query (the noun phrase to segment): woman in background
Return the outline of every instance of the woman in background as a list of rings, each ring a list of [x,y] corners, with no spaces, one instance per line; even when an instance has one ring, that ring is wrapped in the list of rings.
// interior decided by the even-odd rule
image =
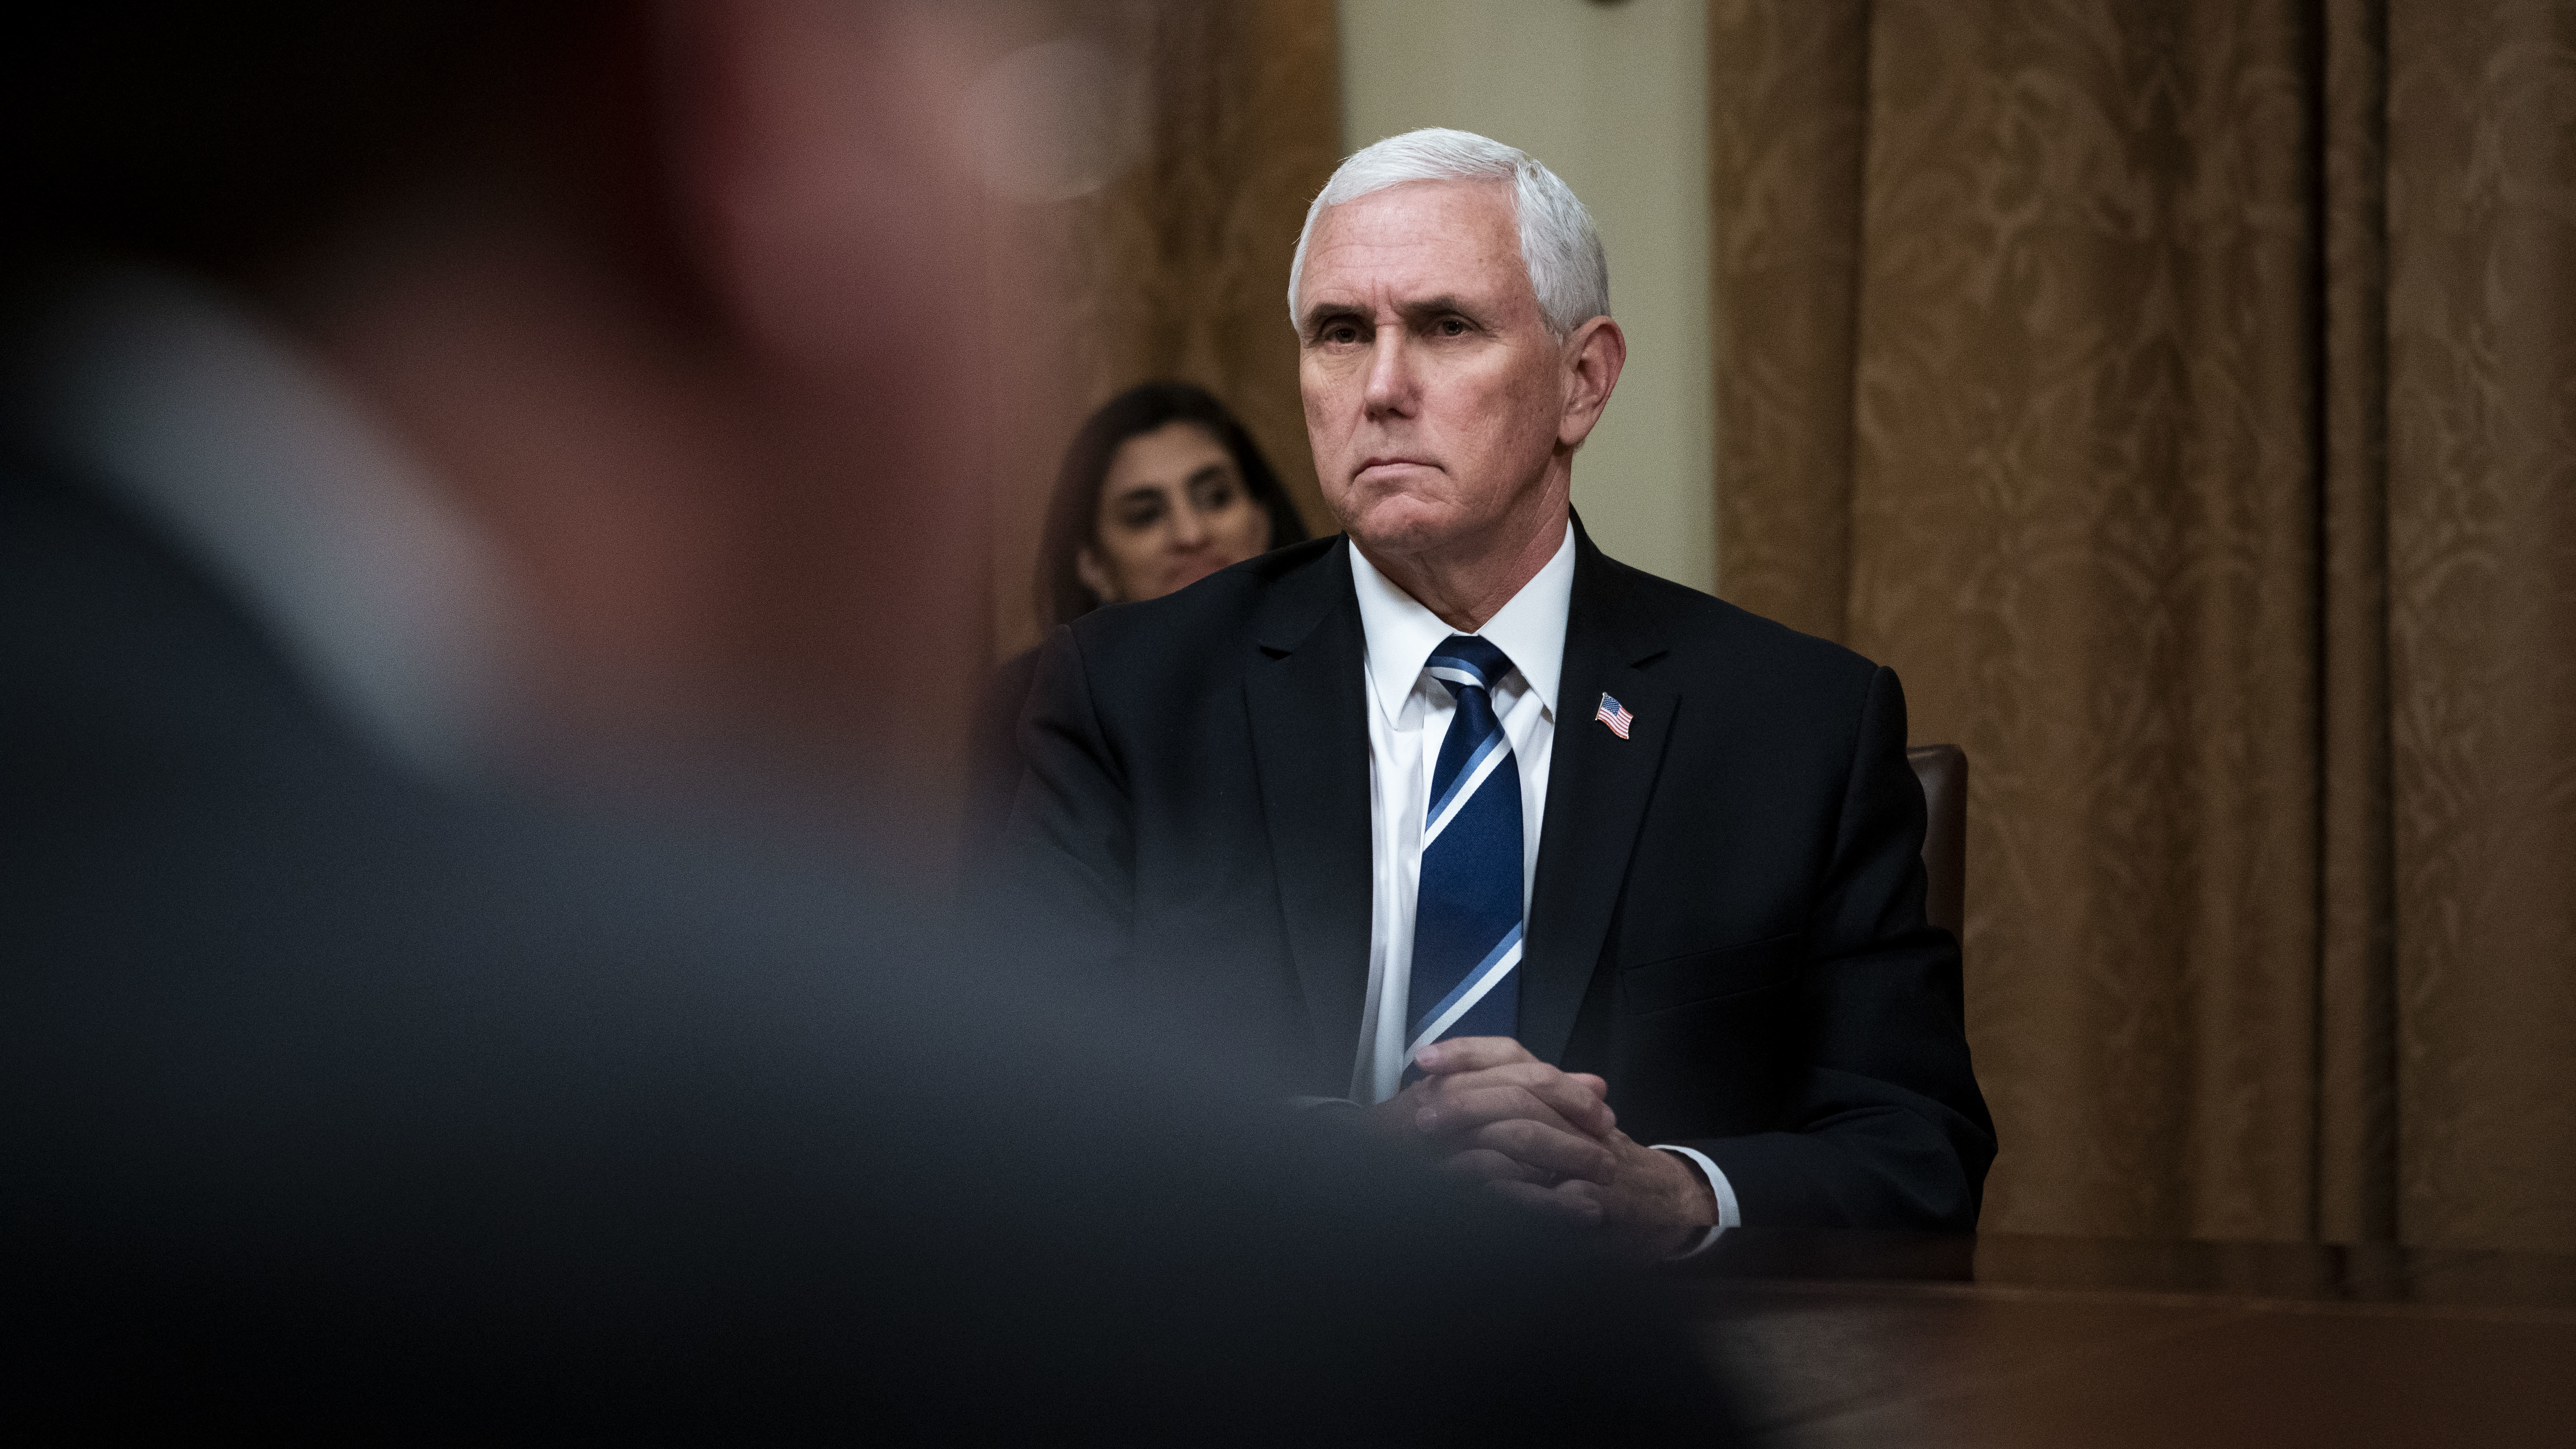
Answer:
[[[1294,504],[1247,430],[1215,396],[1192,384],[1154,381],[1120,392],[1092,414],[1070,443],[1051,498],[1036,568],[1038,617],[1049,630],[1103,605],[1160,598],[1225,567],[1309,537]],[[1037,651],[1031,649],[998,667],[978,710],[969,837],[980,844],[991,840],[1006,819],[1022,768],[1014,731],[1036,667]]]

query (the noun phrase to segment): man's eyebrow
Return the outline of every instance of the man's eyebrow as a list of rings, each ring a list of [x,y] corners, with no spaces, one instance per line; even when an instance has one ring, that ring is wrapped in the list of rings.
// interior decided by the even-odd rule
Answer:
[[[1482,315],[1482,309],[1453,294],[1441,294],[1428,298],[1399,303],[1397,310],[1408,317],[1415,318],[1448,314],[1457,314],[1473,317]]]
[[[1321,302],[1309,309],[1304,319],[1303,332],[1310,337],[1324,325],[1329,322],[1346,318],[1366,318],[1365,310],[1353,304],[1338,302]]]
[[[1456,315],[1481,319],[1486,315],[1483,308],[1455,294],[1444,293],[1429,297],[1404,301],[1396,304],[1396,310],[1408,319],[1415,320],[1446,315]],[[1330,322],[1346,319],[1367,320],[1368,310],[1355,304],[1336,302],[1317,303],[1306,315],[1303,332],[1310,338]]]

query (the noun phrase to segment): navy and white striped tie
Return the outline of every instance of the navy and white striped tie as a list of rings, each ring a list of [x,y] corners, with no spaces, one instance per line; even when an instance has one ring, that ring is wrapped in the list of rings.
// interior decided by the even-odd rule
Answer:
[[[1453,635],[1433,652],[1426,667],[1457,703],[1433,773],[1424,831],[1410,978],[1407,1058],[1430,1042],[1457,1036],[1515,1036],[1523,924],[1523,823],[1521,784],[1513,752],[1493,707],[1491,691],[1512,666],[1502,651],[1480,637]]]

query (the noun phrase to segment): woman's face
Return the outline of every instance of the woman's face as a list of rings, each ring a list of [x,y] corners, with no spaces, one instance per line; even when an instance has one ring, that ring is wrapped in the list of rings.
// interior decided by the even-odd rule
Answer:
[[[1190,421],[1176,421],[1124,440],[1113,456],[1101,491],[1091,542],[1076,557],[1078,576],[1104,602],[1142,601],[1171,593],[1219,569],[1257,555],[1269,548],[1271,527],[1266,511],[1252,499],[1230,454],[1206,429]]]

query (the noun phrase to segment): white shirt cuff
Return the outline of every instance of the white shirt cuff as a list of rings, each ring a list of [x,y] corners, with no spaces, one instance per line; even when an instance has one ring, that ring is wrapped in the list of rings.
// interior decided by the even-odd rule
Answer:
[[[1670,1144],[1654,1144],[1652,1149],[1672,1153],[1685,1159],[1696,1167],[1713,1192],[1718,1214],[1717,1222],[1704,1230],[1697,1238],[1669,1256],[1667,1261],[1678,1261],[1696,1256],[1711,1247],[1726,1230],[1741,1226],[1741,1215],[1737,1200],[1725,1175],[1707,1155],[1688,1147]]]

